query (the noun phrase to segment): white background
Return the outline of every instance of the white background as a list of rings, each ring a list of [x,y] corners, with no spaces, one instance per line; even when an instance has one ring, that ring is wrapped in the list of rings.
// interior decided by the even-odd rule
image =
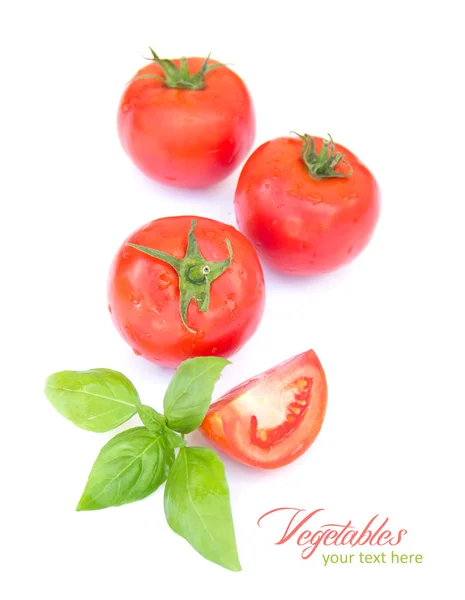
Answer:
[[[100,2],[87,0],[4,3],[1,10],[1,230],[2,450],[1,541],[4,553],[0,583],[3,598],[108,599],[174,597],[200,598],[239,597],[340,599],[435,597],[453,600],[464,597],[460,535],[463,530],[463,444],[464,274],[463,93],[463,35],[459,1],[245,2]],[[107,367],[123,371],[136,385],[144,402],[159,408],[170,373],[135,356],[114,330],[106,308],[106,276],[113,255],[128,232],[157,217],[196,213],[234,224],[232,201],[239,170],[216,188],[193,192],[165,188],[144,178],[122,152],[116,134],[115,115],[122,88],[141,65],[149,43],[163,56],[207,55],[233,64],[254,97],[258,127],[256,145],[292,130],[332,136],[357,154],[374,171],[382,191],[382,214],[376,234],[366,251],[349,267],[319,279],[290,280],[266,270],[268,300],[261,326],[217,384],[216,397],[237,383],[306,349],[315,348],[325,368],[330,390],[327,417],[319,439],[303,457],[284,469],[262,473],[226,460],[243,573],[230,573],[204,560],[165,525],[161,491],[140,503],[93,513],[73,511],[99,449],[112,434],[90,434],[75,427],[53,410],[42,393],[45,376],[57,370]],[[326,509],[326,522],[354,521],[362,527],[376,513],[389,517],[394,531],[405,527],[409,533],[397,550],[424,554],[424,565],[324,565],[320,555],[303,562],[296,544],[274,545],[282,533],[277,520],[259,529],[255,523],[262,513],[279,506]]]

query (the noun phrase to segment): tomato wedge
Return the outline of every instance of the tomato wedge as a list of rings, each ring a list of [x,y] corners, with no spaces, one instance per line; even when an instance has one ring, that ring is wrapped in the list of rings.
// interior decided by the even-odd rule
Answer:
[[[216,447],[237,460],[251,466],[268,469],[280,467],[292,462],[306,451],[316,438],[322,426],[327,402],[327,385],[324,371],[315,352],[311,350],[298,355],[251,379],[232,389],[211,406],[200,428],[202,432]]]

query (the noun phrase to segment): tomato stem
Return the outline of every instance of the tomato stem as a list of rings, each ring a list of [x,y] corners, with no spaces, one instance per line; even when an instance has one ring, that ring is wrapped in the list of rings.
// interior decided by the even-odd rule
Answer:
[[[316,180],[320,180],[330,178],[347,178],[351,176],[353,171],[352,167],[345,159],[341,152],[335,152],[335,145],[332,137],[328,134],[328,140],[324,140],[319,154],[316,152],[314,138],[308,134],[302,135],[292,131],[303,140],[302,154],[302,158],[307,168],[308,173],[310,177]],[[349,166],[349,173],[342,173],[335,170],[341,162]]]
[[[180,316],[185,327],[192,333],[197,333],[187,325],[187,311],[192,298],[196,301],[200,311],[207,312],[209,307],[210,297],[210,287],[212,282],[224,273],[231,263],[233,255],[232,247],[228,238],[224,240],[230,256],[225,260],[214,262],[207,261],[200,252],[194,232],[196,221],[192,220],[188,238],[186,253],[183,259],[178,259],[164,252],[144,246],[128,243],[127,245],[166,263],[173,267],[177,273],[179,278],[180,302]]]
[[[170,59],[161,59],[151,47],[149,47],[152,57],[147,59],[159,64],[163,71],[164,78],[157,75],[148,73],[136,77],[133,79],[155,79],[163,81],[166,87],[178,89],[200,90],[205,88],[205,74],[214,69],[225,65],[221,63],[208,64],[210,57],[210,52],[205,59],[199,71],[191,75],[188,68],[187,58],[183,57],[180,60],[180,65],[179,69]]]

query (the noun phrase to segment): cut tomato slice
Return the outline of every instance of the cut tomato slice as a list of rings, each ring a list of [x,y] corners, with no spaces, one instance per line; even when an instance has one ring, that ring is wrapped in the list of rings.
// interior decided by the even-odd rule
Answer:
[[[317,437],[323,422],[327,401],[327,386],[324,372],[316,353],[312,350],[296,356],[257,376],[252,378],[231,390],[211,406],[200,428],[203,434],[217,447],[232,457],[248,465],[263,468],[276,468],[288,464],[304,453]]]

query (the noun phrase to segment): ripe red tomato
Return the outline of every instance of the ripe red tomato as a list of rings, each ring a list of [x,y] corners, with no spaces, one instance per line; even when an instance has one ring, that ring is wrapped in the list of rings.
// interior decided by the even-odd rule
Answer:
[[[316,353],[312,350],[296,356],[234,388],[211,406],[200,429],[209,440],[221,450],[232,457],[248,465],[264,468],[276,468],[290,463],[306,451],[316,438],[321,428],[325,413],[327,401],[327,386],[324,372]]]
[[[121,99],[118,111],[118,131],[123,148],[139,169],[149,177],[163,183],[181,187],[205,187],[221,181],[233,171],[250,151],[255,135],[255,119],[252,101],[244,82],[237,74],[214,60],[198,58],[179,59],[171,61],[161,59],[153,52],[153,62],[140,70],[127,86]]]
[[[255,245],[264,261],[280,272],[295,275],[311,275],[331,271],[355,258],[367,245],[374,231],[378,219],[380,207],[380,196],[377,183],[370,171],[348,150],[329,141],[307,135],[297,138],[285,137],[272,140],[262,145],[250,156],[243,169],[236,189],[235,200],[236,217],[239,227]]]
[[[158,219],[138,229],[127,238],[117,253],[111,266],[108,291],[109,309],[116,328],[135,353],[164,366],[175,367],[186,358],[214,355],[226,357],[238,351],[256,330],[261,319],[265,302],[265,289],[262,269],[255,251],[249,241],[234,227],[210,219],[199,217],[181,216]]]

